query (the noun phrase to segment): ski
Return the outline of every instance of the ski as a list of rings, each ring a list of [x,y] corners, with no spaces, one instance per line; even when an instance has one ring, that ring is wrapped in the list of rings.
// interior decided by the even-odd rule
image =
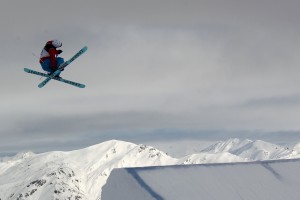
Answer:
[[[44,87],[49,81],[55,77],[67,66],[81,55],[85,52],[86,52],[88,48],[87,47],[86,45],[85,47],[84,47],[73,56],[73,57],[66,61],[58,67],[58,69],[51,74],[49,75],[48,76],[45,80],[41,82],[38,86],[40,88]]]
[[[75,82],[59,77],[53,77],[52,79],[62,82],[69,84],[73,86],[81,88],[85,88],[85,85],[80,83]],[[33,70],[32,69],[24,68],[24,70],[25,72],[30,73],[36,75],[42,76],[47,78],[51,77],[49,75],[44,73]]]

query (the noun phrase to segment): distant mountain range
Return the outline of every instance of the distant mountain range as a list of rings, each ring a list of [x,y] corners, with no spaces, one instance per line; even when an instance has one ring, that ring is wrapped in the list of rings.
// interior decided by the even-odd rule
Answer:
[[[47,199],[87,200],[100,200],[101,190],[105,183],[110,173],[115,168],[132,167],[153,166],[194,164],[209,163],[242,162],[261,160],[285,159],[300,158],[300,143],[291,148],[284,147],[259,140],[254,141],[245,139],[230,139],[225,141],[219,142],[191,155],[185,156],[181,158],[174,158],[155,148],[141,144],[139,145],[123,141],[113,140],[79,150],[64,152],[57,151],[37,154],[31,152],[25,153],[20,153],[12,157],[0,158],[0,200],[25,200]]]

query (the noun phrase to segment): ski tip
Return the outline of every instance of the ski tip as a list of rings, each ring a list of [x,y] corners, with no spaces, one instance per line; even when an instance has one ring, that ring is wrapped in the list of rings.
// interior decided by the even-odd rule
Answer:
[[[40,88],[44,87],[46,85],[44,84],[46,83],[42,82],[37,86]]]
[[[31,71],[27,68],[24,68],[25,73],[26,72]]]
[[[88,47],[86,46],[85,45],[82,49],[84,52],[88,50]]]
[[[75,85],[73,85],[79,88],[83,88],[87,87],[83,84],[79,84],[79,83]]]

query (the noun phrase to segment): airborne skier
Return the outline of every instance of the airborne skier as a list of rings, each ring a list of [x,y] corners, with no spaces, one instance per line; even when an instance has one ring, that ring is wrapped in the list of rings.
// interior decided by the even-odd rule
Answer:
[[[66,67],[80,56],[87,51],[88,47],[86,46],[85,46],[81,49],[73,56],[68,60],[66,61],[65,62],[63,58],[56,56],[62,53],[62,50],[57,50],[57,48],[61,48],[62,44],[59,40],[52,40],[47,42],[41,53],[40,59],[40,63],[43,69],[44,70],[48,72],[48,74],[36,71],[28,68],[24,68],[24,71],[28,73],[33,74],[40,76],[46,77],[46,79],[41,82],[38,86],[40,88],[44,87],[48,82],[52,79],[72,85],[76,87],[82,88],[86,88],[84,84],[78,83],[62,78],[59,76],[60,74],[64,69]]]
[[[64,64],[64,59],[61,57],[56,57],[64,51],[56,49],[59,48],[62,46],[62,42],[58,40],[51,40],[47,42],[42,51],[40,56],[40,60],[39,61],[44,71],[46,71],[50,73],[50,74],[54,72],[63,62]],[[57,76],[59,77],[60,72]]]

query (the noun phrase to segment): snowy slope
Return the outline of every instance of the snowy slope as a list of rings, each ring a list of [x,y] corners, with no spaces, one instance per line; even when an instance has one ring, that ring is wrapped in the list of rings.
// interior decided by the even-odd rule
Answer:
[[[294,149],[289,149],[261,141],[254,141],[246,140],[232,139],[227,141],[217,143],[194,154],[180,158],[173,158],[162,152],[150,146],[142,145],[137,145],[132,143],[114,140],[95,145],[84,149],[66,152],[51,152],[39,154],[29,153],[20,153],[13,157],[0,159],[0,200],[21,199],[31,200],[36,199],[81,199],[96,200],[100,198],[102,186],[106,183],[108,177],[114,168],[150,166],[175,165],[209,163],[241,162],[255,160],[290,158],[300,158],[300,145],[296,145]]]
[[[291,158],[295,158],[294,154],[293,149],[291,149],[259,140],[254,141],[246,139],[243,140],[239,139],[230,139],[224,142],[219,142],[201,151],[203,153],[222,153],[227,152],[240,157],[252,160],[265,160],[274,159]]]
[[[211,164],[176,166],[137,168],[118,169],[114,170],[109,178],[107,184],[103,187],[102,200],[130,200],[134,199],[153,200],[196,200],[200,199],[205,200],[231,200],[235,199],[252,200],[281,200],[285,199],[294,200],[298,200],[300,195],[299,185],[300,183],[300,160],[270,161],[246,163],[226,164]]]
[[[52,152],[40,154],[30,154],[18,155],[10,159],[0,163],[0,198],[5,200],[14,199],[64,199],[87,199],[89,200],[96,199],[100,196],[102,187],[105,183],[108,176],[113,168],[136,166],[148,166],[173,164],[177,161],[154,148],[143,145],[137,145],[130,143],[119,141],[109,141],[85,149],[68,152]]]
[[[235,138],[224,141],[218,142],[202,150],[198,153],[192,154],[179,159],[179,163],[184,164],[190,164],[213,163],[240,162],[252,161],[261,160],[266,160],[287,159],[300,158],[300,143],[293,148],[284,147],[266,142],[259,140],[254,141],[246,139],[239,139]]]

